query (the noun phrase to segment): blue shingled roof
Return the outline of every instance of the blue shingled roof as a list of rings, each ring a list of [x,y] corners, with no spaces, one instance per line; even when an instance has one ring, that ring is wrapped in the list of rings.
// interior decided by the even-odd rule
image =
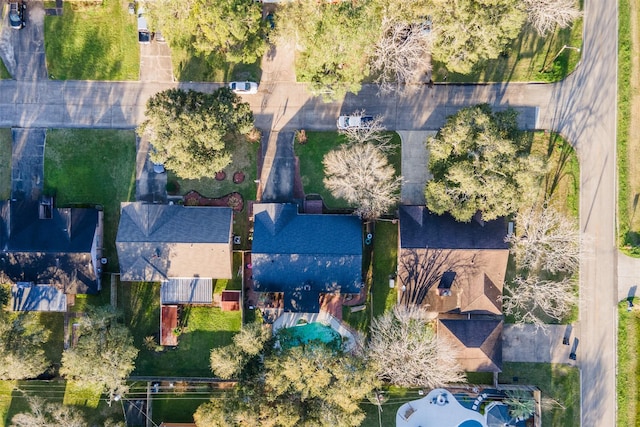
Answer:
[[[285,309],[292,311],[318,312],[318,293],[359,293],[362,280],[362,224],[358,217],[350,215],[322,215],[298,214],[296,205],[285,204],[254,205],[254,231],[252,249],[252,270],[254,289],[259,292],[285,292]]]

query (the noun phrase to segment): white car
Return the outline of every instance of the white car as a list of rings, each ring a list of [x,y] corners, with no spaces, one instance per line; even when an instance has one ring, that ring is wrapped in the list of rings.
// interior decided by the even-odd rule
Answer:
[[[337,129],[342,130],[353,128],[365,128],[369,126],[374,119],[373,116],[361,115],[355,114],[357,115],[350,115],[340,116],[337,121]]]
[[[239,94],[256,94],[258,90],[258,84],[254,82],[244,81],[246,82],[233,82],[229,83],[229,87],[234,93]]]

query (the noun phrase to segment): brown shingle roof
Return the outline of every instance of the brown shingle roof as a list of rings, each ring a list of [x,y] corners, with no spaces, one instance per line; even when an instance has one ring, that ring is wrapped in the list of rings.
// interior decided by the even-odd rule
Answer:
[[[458,351],[457,361],[466,372],[500,372],[502,363],[502,341],[501,336],[503,328],[503,321],[490,319],[439,319],[437,327],[437,338],[449,341]]]

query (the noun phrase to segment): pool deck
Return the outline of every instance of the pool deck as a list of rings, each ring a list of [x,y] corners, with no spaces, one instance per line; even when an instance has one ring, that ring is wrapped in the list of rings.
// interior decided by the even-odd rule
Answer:
[[[485,417],[478,412],[467,408],[460,404],[452,393],[444,389],[434,389],[423,398],[406,403],[398,409],[396,417],[396,427],[456,427],[465,422],[469,422],[480,427],[486,427]]]

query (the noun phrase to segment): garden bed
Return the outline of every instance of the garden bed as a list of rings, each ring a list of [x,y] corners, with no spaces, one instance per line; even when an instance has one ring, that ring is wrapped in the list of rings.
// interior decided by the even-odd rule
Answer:
[[[192,190],[183,196],[184,205],[189,206],[225,206],[230,207],[237,212],[241,212],[244,207],[244,200],[242,195],[237,192],[233,192],[218,198],[209,198],[202,196],[199,192]]]

